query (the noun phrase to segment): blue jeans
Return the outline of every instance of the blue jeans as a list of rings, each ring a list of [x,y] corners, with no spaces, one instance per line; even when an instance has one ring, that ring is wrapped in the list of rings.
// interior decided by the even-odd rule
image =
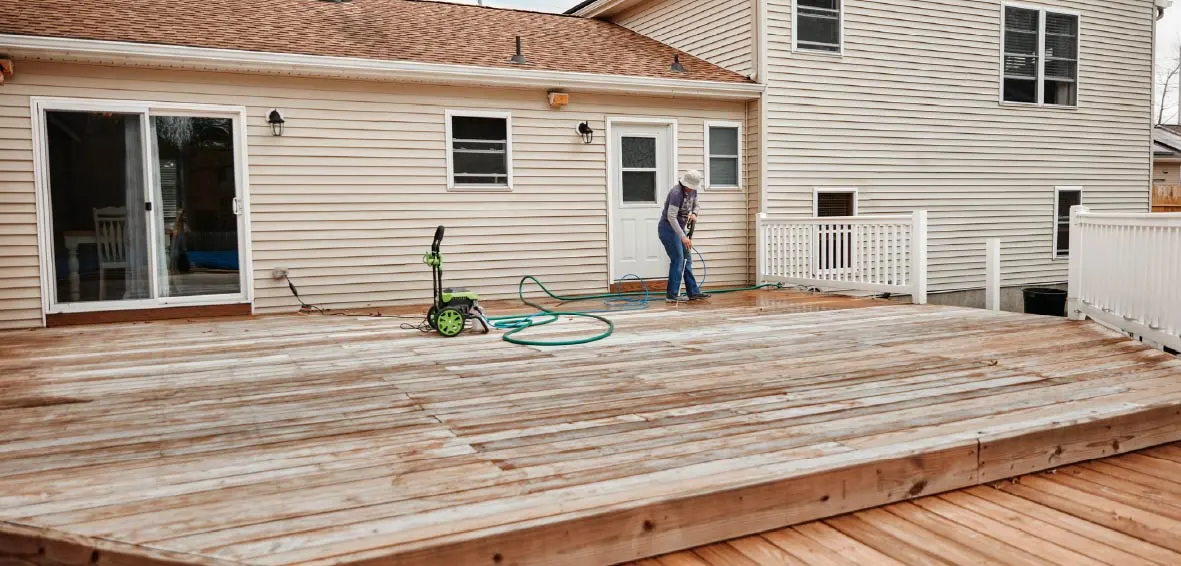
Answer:
[[[662,221],[658,228],[659,237],[670,259],[667,297],[672,298],[678,296],[683,278],[688,296],[699,295],[701,291],[692,272],[692,255],[672,228]]]

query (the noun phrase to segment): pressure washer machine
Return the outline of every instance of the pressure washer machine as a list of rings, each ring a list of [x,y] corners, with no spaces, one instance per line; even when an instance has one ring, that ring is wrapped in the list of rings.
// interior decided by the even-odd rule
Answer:
[[[470,321],[478,322],[485,334],[491,330],[491,325],[479,303],[479,294],[464,288],[444,288],[441,248],[445,227],[440,225],[436,230],[431,248],[424,256],[424,262],[432,268],[434,301],[427,314],[427,323],[443,337],[456,337],[464,331]]]

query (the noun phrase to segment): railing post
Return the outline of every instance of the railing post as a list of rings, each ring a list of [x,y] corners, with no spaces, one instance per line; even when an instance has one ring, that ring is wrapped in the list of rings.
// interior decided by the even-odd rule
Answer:
[[[914,288],[912,299],[913,304],[927,304],[927,256],[928,214],[926,210],[917,210],[913,212],[912,228],[912,247],[911,278]]]
[[[755,284],[760,285],[766,282],[765,278],[766,274],[766,255],[767,245],[763,226],[766,216],[766,212],[761,212],[756,215],[756,265]]]
[[[1082,277],[1083,259],[1081,218],[1090,210],[1086,206],[1076,205],[1070,209],[1069,257],[1068,278],[1067,313],[1068,317],[1073,320],[1085,320],[1086,316],[1082,312],[1080,305],[1082,294]]]
[[[994,311],[1001,310],[1000,301],[1001,279],[1001,240],[997,238],[989,238],[986,243],[986,283],[985,290],[986,296],[985,301],[987,310]]]

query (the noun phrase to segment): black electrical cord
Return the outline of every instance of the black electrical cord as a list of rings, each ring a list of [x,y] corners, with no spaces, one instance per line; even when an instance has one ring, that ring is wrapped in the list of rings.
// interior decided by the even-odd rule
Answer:
[[[416,329],[425,332],[432,332],[433,330],[426,319],[417,315],[385,315],[379,312],[362,313],[351,313],[346,311],[336,312],[331,312],[323,307],[305,302],[300,295],[296,286],[287,274],[283,274],[283,279],[286,281],[290,291],[300,304],[300,312],[308,314],[312,313],[329,316],[347,316],[381,318],[410,319],[423,321],[420,324],[414,325],[403,323],[402,328],[407,330]]]

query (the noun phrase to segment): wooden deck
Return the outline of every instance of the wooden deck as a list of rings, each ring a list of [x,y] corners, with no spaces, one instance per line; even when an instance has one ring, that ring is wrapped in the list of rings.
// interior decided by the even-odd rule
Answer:
[[[0,334],[0,533],[0,548],[38,549],[22,558],[39,564],[489,564],[608,564],[652,556],[1181,439],[1181,361],[1087,323],[950,307],[898,305],[767,290],[674,309],[664,307],[615,316],[617,335],[596,345],[544,350],[511,346],[492,336],[465,335],[451,340],[401,329],[402,319],[337,316],[293,316],[62,328]],[[584,333],[591,327],[566,322],[545,332],[550,336]]]
[[[967,564],[1092,566],[1181,565],[1181,444],[1174,444],[996,483],[919,499],[734,540],[638,562],[629,566],[852,566],[870,564],[883,566]]]

